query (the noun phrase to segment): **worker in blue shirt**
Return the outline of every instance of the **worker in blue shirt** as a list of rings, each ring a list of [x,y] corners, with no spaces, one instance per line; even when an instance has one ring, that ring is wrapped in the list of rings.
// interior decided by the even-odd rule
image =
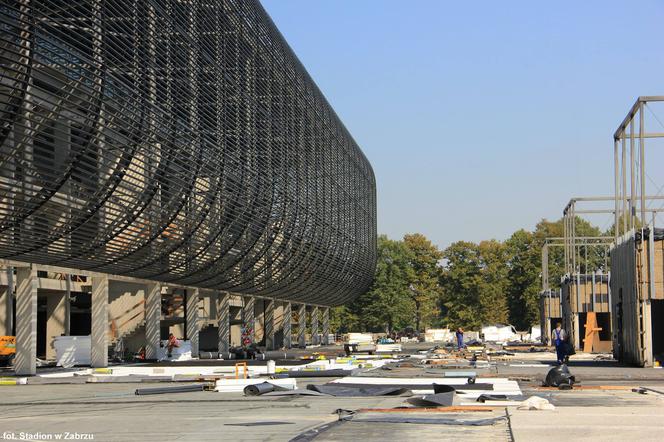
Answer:
[[[464,332],[462,328],[460,326],[455,333],[456,337],[458,350],[462,350],[464,347],[463,338]]]
[[[558,322],[552,334],[552,341],[555,346],[558,364],[563,364],[565,359],[566,353],[566,348],[565,343],[566,337],[566,333],[564,329],[562,329],[562,323]]]

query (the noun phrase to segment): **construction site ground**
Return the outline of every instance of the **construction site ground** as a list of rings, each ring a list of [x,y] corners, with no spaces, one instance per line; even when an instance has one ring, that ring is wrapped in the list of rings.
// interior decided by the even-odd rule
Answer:
[[[572,358],[568,366],[579,382],[577,388],[565,391],[541,388],[542,381],[554,362],[555,356],[549,352],[518,352],[511,356],[496,358],[489,368],[475,369],[479,378],[495,377],[516,379],[524,397],[540,396],[555,406],[554,410],[520,410],[513,406],[485,407],[485,411],[457,411],[446,409],[397,409],[409,404],[400,396],[352,397],[315,396],[246,397],[241,393],[225,393],[206,391],[140,396],[135,394],[136,387],[177,385],[184,383],[81,383],[77,381],[57,384],[47,378],[34,378],[26,385],[0,385],[0,437],[4,440],[39,440],[164,441],[171,440],[194,441],[214,440],[245,441],[263,440],[267,441],[310,440],[322,441],[375,440],[488,440],[497,441],[598,440],[661,440],[664,417],[664,369],[625,367],[603,356],[579,354]],[[359,372],[357,376],[412,378],[440,377],[447,369],[443,365],[425,366],[405,362],[392,367]],[[330,378],[297,378],[298,387],[329,382]],[[404,353],[430,348],[431,344],[404,344]],[[338,409],[355,413],[352,420],[340,421]],[[476,425],[482,421],[494,418],[492,425]],[[192,373],[196,373],[196,363],[189,363]],[[11,376],[10,371],[3,371],[2,376]],[[415,423],[393,422],[405,419]],[[342,350],[337,347],[325,351]]]

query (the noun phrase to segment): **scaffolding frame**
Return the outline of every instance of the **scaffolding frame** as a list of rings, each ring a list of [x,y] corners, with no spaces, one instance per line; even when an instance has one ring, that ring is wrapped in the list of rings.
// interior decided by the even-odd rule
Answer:
[[[653,198],[647,196],[645,186],[646,181],[645,140],[655,138],[664,138],[664,133],[658,132],[648,132],[646,127],[644,110],[649,102],[664,102],[664,96],[639,96],[627,114],[614,133],[614,184],[615,188],[614,203],[614,239],[616,244],[621,235],[637,227],[637,200],[639,204],[639,211],[642,225],[649,224],[646,218],[647,212],[653,212],[646,207],[646,201]],[[638,132],[634,125],[638,116]],[[636,143],[638,139],[638,158],[636,150]],[[629,149],[629,169],[627,154]],[[637,189],[637,176],[640,184]],[[629,193],[628,190],[628,174],[629,176]]]

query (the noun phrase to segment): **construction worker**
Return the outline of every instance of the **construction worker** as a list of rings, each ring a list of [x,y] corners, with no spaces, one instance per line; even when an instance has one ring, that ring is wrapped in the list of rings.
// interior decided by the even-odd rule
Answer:
[[[456,333],[455,333],[457,341],[457,344],[458,350],[462,350],[464,347],[463,339],[464,333],[463,329],[460,327],[458,327]]]
[[[562,323],[558,322],[552,334],[552,341],[555,346],[557,358],[557,362],[560,364],[564,363],[566,355],[567,354],[565,341],[567,336],[565,331],[562,327]]]
[[[172,352],[173,348],[178,348],[180,345],[179,341],[178,341],[172,333],[170,333],[168,338],[167,347],[167,357],[172,357]]]

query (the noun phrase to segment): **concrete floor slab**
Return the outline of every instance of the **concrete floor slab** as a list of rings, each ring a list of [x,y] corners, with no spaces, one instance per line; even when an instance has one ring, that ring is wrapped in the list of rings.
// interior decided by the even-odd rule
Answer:
[[[287,441],[303,432],[337,420],[336,409],[358,410],[364,408],[392,408],[406,406],[405,397],[245,397],[240,393],[195,392],[136,397],[135,389],[144,385],[133,383],[52,384],[30,383],[26,385],[0,386],[0,433],[6,441],[12,435],[19,440],[21,433],[32,435],[34,440],[48,440],[41,436],[69,433],[93,434],[96,441],[162,441],[169,440],[192,441],[222,440],[245,441]],[[510,419],[487,427],[478,427],[404,423],[348,422],[337,425],[315,439],[322,441],[452,440],[512,440],[522,441],[541,440],[661,440],[661,424],[664,420],[664,370],[624,367],[612,361],[595,360],[587,355],[570,364],[570,371],[586,385],[627,385],[628,390],[537,390],[549,367],[546,353],[522,355],[518,353],[508,362],[500,362],[489,368],[474,370],[482,377],[513,377],[518,380],[524,396],[538,395],[547,399],[557,407],[551,411],[522,411],[509,407]],[[390,370],[375,369],[359,376],[425,378],[440,377],[445,369],[411,365]],[[506,408],[499,407],[490,412],[463,413],[469,418],[506,415]],[[311,383],[325,383],[332,379],[303,378],[297,380],[299,388]],[[650,391],[645,395],[632,392],[631,387],[648,387],[661,392]],[[161,382],[158,386],[182,385]]]

